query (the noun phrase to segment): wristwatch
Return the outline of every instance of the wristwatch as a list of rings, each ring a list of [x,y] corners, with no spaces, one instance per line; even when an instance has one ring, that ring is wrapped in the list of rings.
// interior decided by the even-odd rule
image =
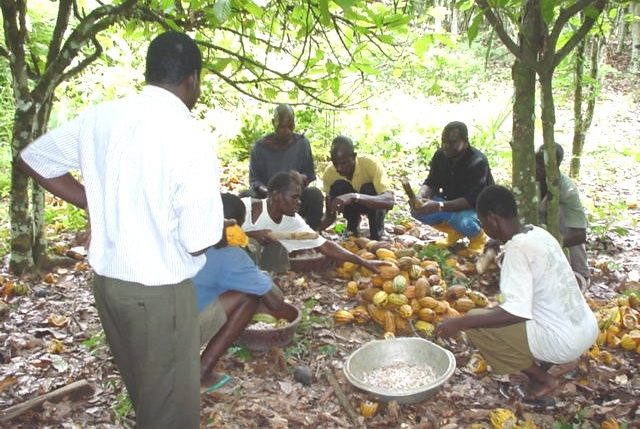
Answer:
[[[355,199],[354,197],[356,203],[358,203],[360,199],[360,194],[356,193],[353,195],[355,195]]]
[[[443,201],[439,201],[438,203],[439,207],[439,211],[443,211],[444,207],[444,203]]]

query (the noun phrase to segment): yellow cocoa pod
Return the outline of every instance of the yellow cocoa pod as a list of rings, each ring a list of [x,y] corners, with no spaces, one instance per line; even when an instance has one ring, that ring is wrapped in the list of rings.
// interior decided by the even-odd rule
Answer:
[[[356,243],[355,243],[352,241],[346,241],[341,244],[344,248],[353,253],[357,252],[359,249],[359,248]]]
[[[227,244],[230,246],[245,247],[249,244],[249,239],[248,237],[239,225],[235,225],[229,226],[225,228],[225,233]]]
[[[453,301],[464,296],[466,296],[465,295],[467,291],[466,287],[465,287],[461,285],[453,285],[455,286],[450,286],[445,292],[445,298],[448,300]]]
[[[403,304],[405,305],[401,305],[398,309],[398,313],[402,318],[407,319],[411,318],[413,314],[413,308],[408,304]]]
[[[415,298],[410,300],[410,304],[412,308],[414,313],[417,313],[422,307],[417,299],[416,300]]]
[[[352,273],[357,270],[359,266],[354,263],[347,261],[343,263],[342,266],[343,271],[348,273]]]
[[[417,279],[421,277],[423,275],[424,271],[419,265],[414,264],[410,266],[409,275],[412,280],[413,279]]]
[[[600,429],[618,429],[621,427],[620,426],[618,422],[614,417],[610,417],[602,422],[600,426]]]
[[[392,280],[387,280],[383,282],[382,289],[389,294],[395,292],[395,288]]]
[[[473,301],[476,306],[477,307],[481,308],[486,307],[489,303],[489,301],[487,297],[482,293],[478,291],[467,291],[467,297]]]
[[[605,331],[601,331],[598,335],[597,339],[596,340],[596,344],[600,347],[601,347],[605,344],[607,336],[607,332]]]
[[[438,305],[438,301],[432,297],[424,297],[420,299],[419,300],[420,305],[424,308],[428,308],[433,309]]]
[[[439,300],[441,301],[437,301],[437,305],[436,306],[433,310],[434,310],[436,314],[443,314],[447,313],[450,307],[449,303],[446,301]]]
[[[628,334],[624,334],[620,339],[620,347],[624,349],[625,350],[631,351],[635,350],[636,346],[636,341]]]
[[[372,303],[377,306],[381,308],[383,308],[387,305],[388,301],[388,296],[390,295],[383,291],[379,291],[373,296]]]
[[[374,416],[377,412],[380,405],[376,402],[369,401],[365,401],[360,404],[360,412],[362,416],[366,418],[370,418]]]
[[[363,324],[369,321],[371,318],[365,306],[361,305],[360,305],[351,310],[351,314],[352,313],[354,317],[354,321],[358,324]]]
[[[434,325],[430,323],[425,321],[420,320],[416,322],[414,326],[417,332],[424,336],[428,337],[432,337],[435,331],[435,327]]]
[[[475,308],[475,303],[470,299],[466,297],[463,297],[458,299],[454,302],[453,307],[457,310],[461,312],[466,312],[470,310],[471,309]]]
[[[396,293],[390,293],[392,294],[388,294],[387,300],[389,305],[391,305],[397,307],[407,304],[408,304],[409,300],[408,299],[405,295]]]
[[[384,323],[383,327],[385,332],[389,332],[395,334],[396,330],[395,317],[393,313],[391,311],[387,310],[385,313]]]
[[[357,295],[359,290],[358,285],[355,281],[349,281],[346,286],[346,295],[349,297],[354,297]]]
[[[487,365],[486,361],[481,354],[477,353],[473,353],[471,357],[467,366],[470,369],[476,374],[483,373],[487,371]]]
[[[595,344],[589,349],[588,354],[588,356],[592,359],[598,359],[598,357],[600,353],[600,349],[598,345],[596,344]]]
[[[436,318],[436,314],[433,309],[427,308],[421,308],[418,312],[417,314],[419,319],[423,321],[429,322],[433,322]]]
[[[379,248],[381,249],[376,250],[375,255],[380,259],[390,259],[395,260],[396,258],[394,252],[388,249],[384,248]]]
[[[416,280],[415,285],[416,298],[418,298],[419,299],[429,295],[431,286],[428,281],[425,277],[421,277]]]
[[[517,422],[517,418],[511,410],[502,408],[496,408],[490,412],[490,420],[492,425],[494,429],[500,429],[511,428],[515,427]]]
[[[380,325],[384,325],[385,315],[385,310],[377,307],[376,306],[372,304],[368,304],[367,307],[367,311],[373,320]]]
[[[399,268],[395,265],[393,264],[390,264],[386,265],[382,265],[378,267],[378,268],[380,272],[379,276],[386,280],[391,280],[395,278],[400,272]]]
[[[336,324],[346,324],[350,323],[354,320],[354,316],[350,311],[344,310],[338,310],[334,313],[333,318]]]
[[[367,245],[368,250],[369,250],[373,253],[377,253],[378,250],[382,248],[389,249],[391,248],[391,243],[383,241],[379,241],[372,245],[369,249],[369,245]],[[395,255],[393,257],[395,260]]]
[[[364,250],[359,254],[360,257],[366,260],[373,260],[377,257],[374,254],[368,251]]]
[[[377,240],[369,240],[365,246],[365,248],[369,251],[373,253],[375,253],[375,250],[372,248],[375,246],[379,243]]]

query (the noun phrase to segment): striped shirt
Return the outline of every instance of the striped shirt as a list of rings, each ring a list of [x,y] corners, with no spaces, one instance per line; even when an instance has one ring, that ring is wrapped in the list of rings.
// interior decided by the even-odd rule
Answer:
[[[137,95],[102,104],[89,109],[74,120],[42,136],[27,147],[21,154],[22,159],[39,174],[46,178],[58,177],[74,170],[80,170],[86,191],[91,223],[91,239],[89,261],[99,275],[150,286],[174,284],[194,276],[205,263],[205,257],[189,254],[206,248],[219,241],[222,233],[223,215],[219,186],[219,171],[212,137],[200,129],[182,101],[170,92],[156,86],[147,86]]]

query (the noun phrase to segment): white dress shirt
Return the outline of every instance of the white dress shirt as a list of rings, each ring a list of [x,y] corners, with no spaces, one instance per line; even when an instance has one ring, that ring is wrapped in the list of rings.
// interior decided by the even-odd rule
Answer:
[[[91,225],[90,262],[97,274],[150,286],[173,284],[194,276],[205,263],[205,257],[189,254],[209,247],[220,240],[223,226],[223,214],[219,186],[219,171],[212,136],[200,129],[183,102],[171,92],[155,86],[147,86],[137,95],[102,104],[89,109],[74,120],[44,135],[28,146],[21,154],[22,159],[44,178],[54,178],[79,169],[86,189]]]

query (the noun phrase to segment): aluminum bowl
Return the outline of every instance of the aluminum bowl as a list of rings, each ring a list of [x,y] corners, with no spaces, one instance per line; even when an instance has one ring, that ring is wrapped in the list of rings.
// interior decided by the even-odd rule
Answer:
[[[301,315],[297,308],[288,303],[284,303],[283,308],[279,311],[270,313],[279,319],[284,318],[290,322],[288,325],[277,328],[260,330],[247,328],[243,331],[237,339],[236,344],[240,345],[252,351],[267,351],[275,347],[284,347],[290,344],[301,319]],[[266,312],[261,307],[257,312]]]
[[[346,377],[353,386],[373,394],[378,401],[388,402],[394,400],[401,404],[410,404],[424,401],[434,395],[439,389],[452,375],[456,367],[455,357],[451,352],[425,339],[414,337],[403,337],[391,339],[371,341],[357,349],[349,356],[343,369]],[[432,382],[420,387],[402,392],[383,389],[366,384],[363,380],[365,375],[378,368],[387,366],[397,362],[401,362],[410,365],[422,365],[427,364],[432,367],[437,378]]]

